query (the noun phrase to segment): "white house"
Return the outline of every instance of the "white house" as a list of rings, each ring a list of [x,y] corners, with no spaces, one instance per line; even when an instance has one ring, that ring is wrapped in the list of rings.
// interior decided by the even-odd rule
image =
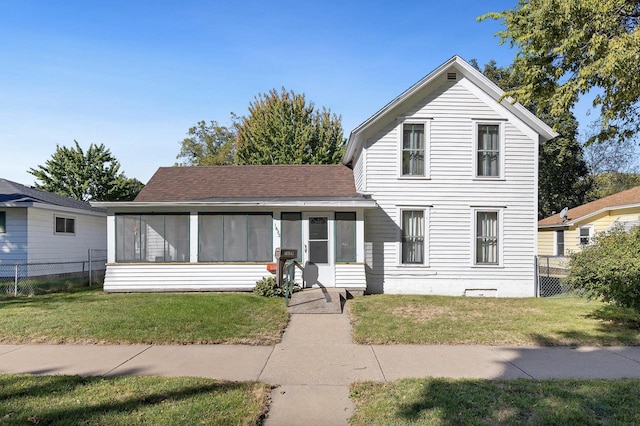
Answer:
[[[105,291],[250,290],[266,272],[276,247],[290,247],[299,249],[299,279],[307,286],[342,287],[355,294],[366,292],[462,295],[534,296],[534,258],[537,247],[537,163],[539,142],[558,135],[523,107],[502,98],[504,92],[456,55],[381,109],[350,133],[342,166],[237,166],[160,168],[134,202],[96,204],[108,209],[109,259],[105,283]]]
[[[13,265],[49,262],[67,262],[87,259],[89,249],[106,249],[107,244],[106,225],[106,212],[92,207],[89,203],[76,200],[26,186],[4,179],[0,179],[0,276],[13,276],[15,273]],[[81,271],[82,264],[66,265],[60,263],[46,268],[47,275]]]

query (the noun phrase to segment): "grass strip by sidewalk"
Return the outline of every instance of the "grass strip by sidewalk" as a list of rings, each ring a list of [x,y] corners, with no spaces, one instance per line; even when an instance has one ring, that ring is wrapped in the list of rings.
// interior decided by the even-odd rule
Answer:
[[[97,377],[57,376],[0,375],[0,387],[2,394],[0,401],[0,424],[115,425],[147,424],[152,425],[257,425],[266,411],[270,393],[269,386],[258,383],[239,383],[197,378],[128,377],[104,378]]]
[[[640,380],[633,379],[615,380],[554,380],[542,381],[522,379],[506,381],[435,379],[407,379],[385,384],[370,382],[359,383],[351,385],[351,397],[357,406],[350,422],[351,426],[370,425],[444,425],[529,424],[582,425],[619,424],[640,424]]]
[[[640,318],[633,312],[601,303],[578,298],[479,298],[432,296],[376,295],[352,299],[349,306],[353,327],[353,335],[356,342],[366,344],[468,344],[518,346],[534,345],[553,346],[557,345],[586,346],[640,345]]]
[[[98,287],[79,291],[5,300],[0,301],[0,343],[20,344],[31,343],[95,343],[118,344],[132,343],[153,344],[247,344],[270,345],[279,342],[288,320],[283,300],[278,298],[266,298],[248,294],[186,293],[105,294]]]

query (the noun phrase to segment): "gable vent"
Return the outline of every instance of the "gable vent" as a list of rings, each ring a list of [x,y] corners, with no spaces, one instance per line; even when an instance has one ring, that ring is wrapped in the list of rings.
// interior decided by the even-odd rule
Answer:
[[[447,80],[457,80],[457,73],[453,72],[448,72],[447,75]]]

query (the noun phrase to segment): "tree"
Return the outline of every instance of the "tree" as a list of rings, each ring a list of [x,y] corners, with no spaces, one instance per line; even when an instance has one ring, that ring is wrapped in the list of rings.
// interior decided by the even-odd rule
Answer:
[[[578,290],[585,296],[589,298],[602,300],[622,307],[631,308],[640,313],[640,252],[640,226],[633,228],[629,233],[617,228],[610,232],[597,235],[593,244],[584,248],[581,252],[576,253],[571,256],[568,280],[569,285]]]
[[[76,199],[86,201],[126,201],[134,199],[143,187],[142,183],[136,179],[129,179],[120,171],[120,163],[103,144],[97,145],[91,144],[85,153],[78,142],[74,140],[75,147],[57,146],[51,158],[36,168],[31,168],[27,171],[37,178],[36,187],[40,189]]]
[[[279,92],[273,89],[266,94],[259,94],[249,106],[249,115],[237,118],[236,163],[241,164],[337,164],[341,161],[345,142],[340,118],[324,107],[319,111],[315,109],[313,103],[307,103],[304,94],[298,95],[292,91],[288,92],[284,88]]]
[[[621,140],[630,138],[638,132],[640,121],[640,34],[638,27],[640,20],[640,2],[636,0],[519,0],[514,9],[484,14],[478,20],[491,19],[501,20],[506,29],[497,33],[503,43],[508,43],[517,49],[512,71],[523,78],[521,84],[508,90],[507,94],[524,104],[537,102],[538,106],[556,116],[571,109],[580,96],[592,90],[597,93],[592,106],[599,107],[603,125],[595,138],[602,141],[614,138]]]
[[[556,116],[539,107],[539,103],[532,99],[525,106],[545,122],[555,128],[560,136],[548,141],[540,143],[539,150],[538,200],[538,217],[543,218],[549,216],[565,207],[574,207],[584,203],[585,195],[590,186],[587,167],[582,157],[583,153],[582,148],[577,139],[578,122],[573,114],[567,110]],[[481,70],[476,61],[472,59],[471,64],[500,87],[507,91],[521,84],[520,75],[515,73],[513,66],[499,67],[493,59]]]
[[[208,126],[203,119],[187,131],[188,137],[181,142],[181,150],[177,157],[178,159],[183,158],[184,162],[177,165],[198,166],[234,164],[234,145],[236,137],[234,130],[220,125],[215,121],[211,120]]]

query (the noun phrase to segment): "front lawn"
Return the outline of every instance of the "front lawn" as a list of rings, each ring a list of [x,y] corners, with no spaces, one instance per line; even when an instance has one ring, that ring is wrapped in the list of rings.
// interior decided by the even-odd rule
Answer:
[[[0,386],[2,397],[0,401],[0,424],[117,425],[143,424],[150,425],[258,425],[266,412],[270,391],[268,386],[260,383],[240,383],[198,378],[125,377],[107,378],[95,377],[57,376],[0,375]]]
[[[104,294],[100,288],[84,289],[78,291],[12,299],[0,300],[0,343],[11,344],[38,343],[93,343],[116,344],[134,343],[155,344],[246,344],[269,345],[279,342],[288,321],[283,299],[258,297],[252,294],[176,293]]]
[[[357,406],[350,422],[351,426],[368,425],[488,425],[517,424],[590,425],[613,424],[621,425],[640,424],[640,380],[633,379],[615,380],[527,380],[523,379],[508,381],[433,379],[407,379],[385,384],[370,382],[352,384],[351,397]]]
[[[617,308],[598,302],[575,298],[481,298],[429,296],[375,295],[352,299],[349,306],[353,327],[353,335],[356,342],[366,344],[466,344],[515,346],[538,345],[587,345],[591,346],[640,345],[640,318],[631,311]]]

